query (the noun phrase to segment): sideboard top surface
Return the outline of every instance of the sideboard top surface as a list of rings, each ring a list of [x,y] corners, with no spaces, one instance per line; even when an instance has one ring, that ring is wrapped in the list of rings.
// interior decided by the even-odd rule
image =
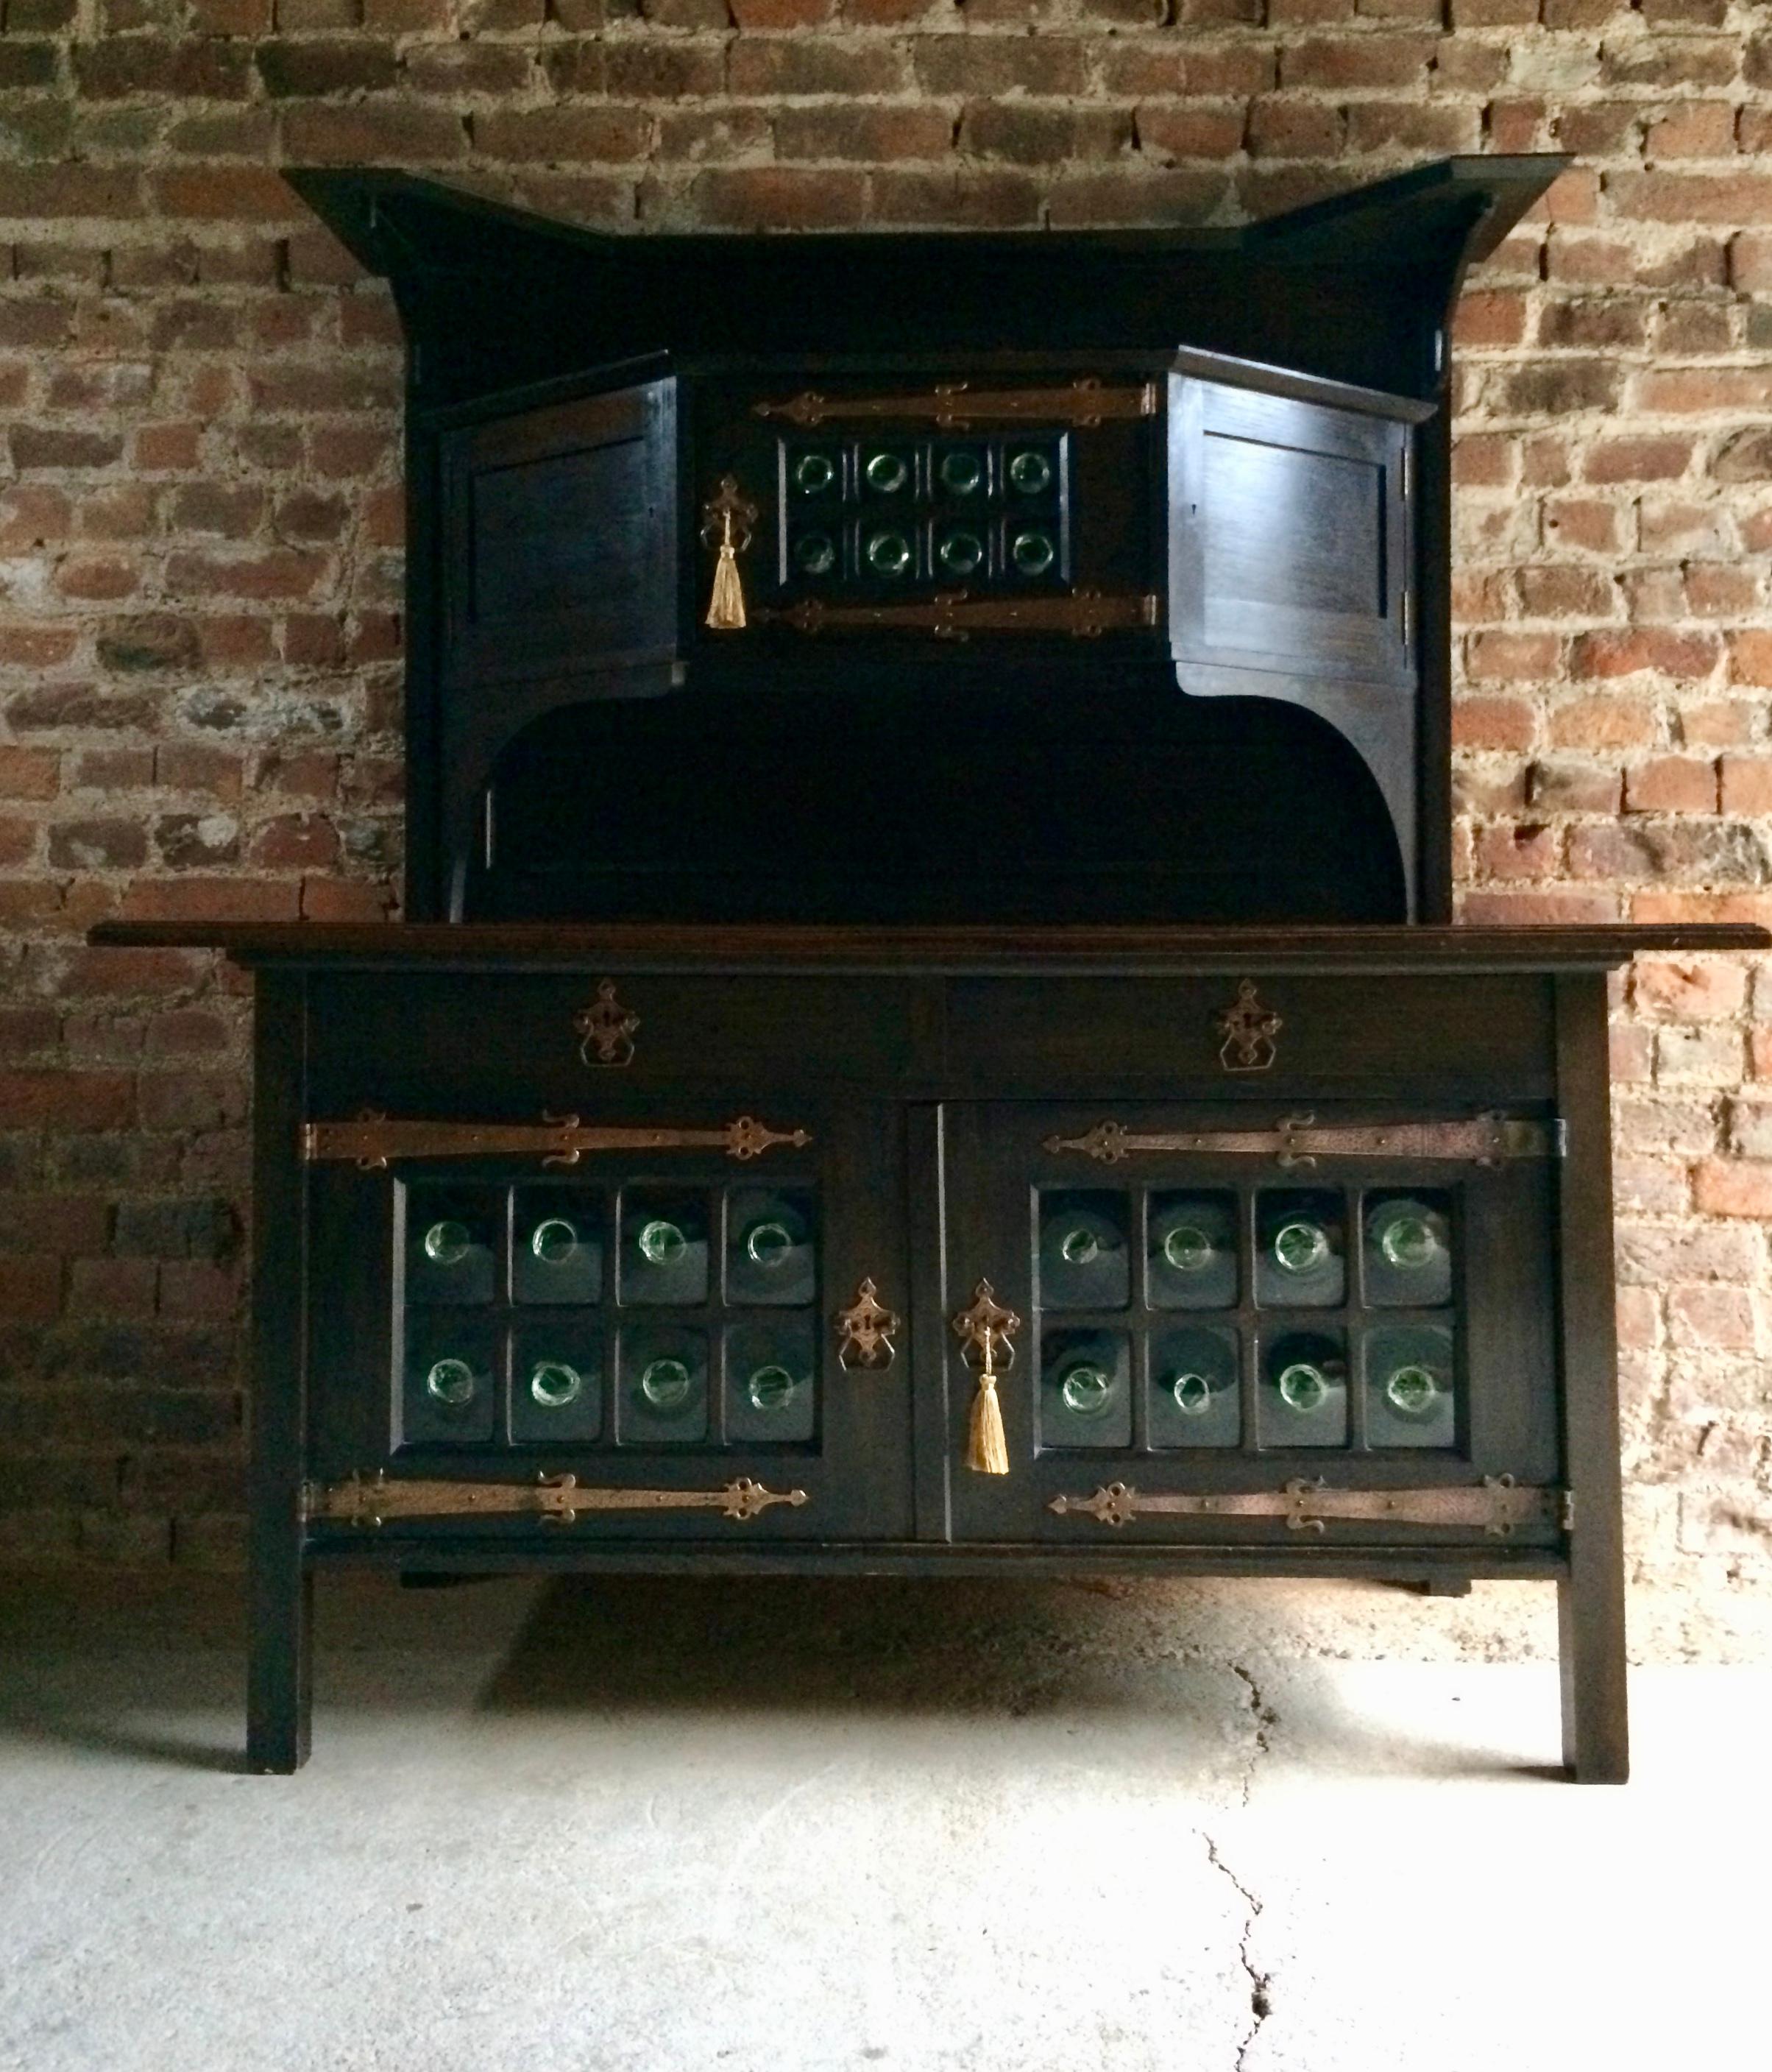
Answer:
[[[1772,948],[1772,933],[1755,925],[1697,923],[1544,927],[1428,926],[1286,927],[838,927],[788,925],[265,923],[189,920],[110,921],[95,927],[88,939],[96,947],[218,949],[241,967],[525,968],[597,966],[754,972],[760,968],[1045,972],[1051,976],[1229,970],[1471,972],[1613,968],[1639,953],[1756,952]]]

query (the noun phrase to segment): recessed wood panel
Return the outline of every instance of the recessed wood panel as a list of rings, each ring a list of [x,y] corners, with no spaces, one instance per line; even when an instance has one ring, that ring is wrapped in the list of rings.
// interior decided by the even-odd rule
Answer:
[[[443,675],[449,689],[631,667],[674,652],[676,627],[676,476],[675,382],[665,379],[543,406],[488,405],[481,421],[445,432],[441,446],[443,500]]]
[[[1373,683],[1413,681],[1407,422],[1380,410],[1189,376],[1172,377],[1170,395],[1171,639],[1183,687],[1190,687],[1190,666]]]

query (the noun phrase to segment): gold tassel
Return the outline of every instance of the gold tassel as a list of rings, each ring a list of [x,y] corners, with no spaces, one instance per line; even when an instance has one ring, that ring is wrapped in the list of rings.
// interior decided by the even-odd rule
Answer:
[[[984,1331],[983,1361],[971,1410],[966,1465],[971,1471],[1003,1476],[1009,1473],[1009,1461],[993,1365],[994,1330],[987,1324]]]
[[[719,630],[744,629],[747,623],[744,594],[732,540],[731,516],[728,512],[716,561],[711,600],[704,623],[708,627]]]

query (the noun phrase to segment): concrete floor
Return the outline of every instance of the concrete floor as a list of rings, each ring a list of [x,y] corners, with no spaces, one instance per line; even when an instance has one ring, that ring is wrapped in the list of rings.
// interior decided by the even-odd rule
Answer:
[[[334,1578],[324,1582],[314,1762],[290,1781],[240,1775],[237,1607],[223,1585],[98,1601],[17,1587],[0,1600],[0,2066],[19,2072],[817,2072],[879,2066],[892,2072],[1536,2072],[1765,2064],[1766,1865],[1772,1854],[1772,1671],[1749,1667],[1643,1669],[1633,1681],[1638,1776],[1623,1791],[1553,1782],[1558,1729],[1552,1664],[1456,1659],[1500,1630],[1530,1654],[1548,1639],[1548,1589],[1491,1585],[1454,1604],[1353,1585],[1059,1586],[798,1581],[506,1583],[423,1593]]]

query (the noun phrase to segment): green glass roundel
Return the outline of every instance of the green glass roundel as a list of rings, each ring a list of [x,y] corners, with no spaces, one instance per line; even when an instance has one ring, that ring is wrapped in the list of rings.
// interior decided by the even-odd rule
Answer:
[[[911,567],[914,551],[909,539],[900,532],[888,530],[875,532],[868,539],[865,552],[869,567],[878,575],[891,578],[901,576]]]
[[[937,557],[945,572],[960,576],[971,575],[980,568],[985,559],[985,545],[978,534],[969,531],[956,530],[942,535],[937,547]]]
[[[788,1262],[794,1248],[794,1235],[783,1223],[767,1220],[754,1225],[746,1232],[744,1241],[746,1256],[753,1263],[766,1270],[778,1268]]]
[[[1025,577],[1037,577],[1049,571],[1056,558],[1056,548],[1050,534],[1041,529],[1030,528],[1016,532],[1011,545],[1011,557],[1016,569]]]
[[[549,1218],[538,1223],[531,1236],[529,1248],[536,1260],[546,1265],[564,1264],[577,1250],[578,1237],[575,1226],[563,1218]]]
[[[1279,1396],[1290,1408],[1303,1414],[1319,1409],[1329,1394],[1329,1383],[1320,1368],[1307,1362],[1294,1362],[1280,1371],[1276,1384]]]
[[[1209,1235],[1195,1225],[1179,1224],[1169,1230],[1163,1238],[1161,1246],[1163,1259],[1171,1268],[1179,1273],[1192,1274],[1203,1271],[1212,1264],[1215,1249]]]
[[[1062,1401],[1073,1413],[1085,1417],[1101,1415],[1108,1409],[1113,1391],[1112,1378],[1103,1370],[1093,1365],[1080,1363],[1067,1371],[1060,1386]]]
[[[888,451],[877,451],[870,456],[865,463],[864,474],[869,487],[880,495],[895,495],[904,488],[909,479],[909,467],[904,458],[898,454]]]
[[[687,1365],[680,1359],[667,1357],[654,1359],[642,1370],[639,1382],[640,1392],[650,1405],[659,1411],[673,1411],[683,1406],[691,1395],[694,1379]]]
[[[652,1219],[642,1226],[635,1242],[642,1257],[653,1266],[667,1266],[681,1260],[688,1248],[688,1241],[683,1231],[676,1224],[665,1219]]]
[[[1292,1220],[1280,1226],[1271,1240],[1271,1252],[1276,1264],[1286,1272],[1301,1276],[1320,1268],[1330,1256],[1331,1245],[1327,1232],[1319,1224],[1302,1220]]]
[[[793,475],[794,487],[803,495],[820,495],[829,491],[835,483],[837,474],[836,464],[831,456],[818,452],[808,452],[800,455],[794,464]]]
[[[1014,454],[1008,462],[1007,473],[1010,483],[1019,494],[1031,496],[1043,495],[1051,487],[1053,478],[1052,467],[1046,455],[1035,450],[1023,450]]]
[[[471,1401],[476,1393],[477,1379],[471,1364],[458,1358],[445,1357],[433,1363],[427,1374],[425,1382],[426,1392],[436,1400],[449,1407],[459,1408]]]
[[[1379,1233],[1379,1247],[1383,1256],[1390,1266],[1405,1270],[1418,1270],[1433,1264],[1441,1250],[1438,1237],[1431,1222],[1424,1215],[1403,1211],[1390,1216],[1383,1223]]]
[[[466,1226],[457,1221],[445,1219],[432,1224],[425,1231],[421,1243],[427,1259],[443,1268],[456,1265],[466,1257],[472,1244],[471,1233]]]
[[[1415,1363],[1400,1365],[1386,1379],[1383,1390],[1386,1399],[1397,1411],[1409,1416],[1423,1416],[1433,1409],[1441,1392],[1438,1379],[1429,1369]]]
[[[1211,1408],[1212,1392],[1210,1383],[1206,1377],[1193,1371],[1176,1374],[1171,1384],[1171,1393],[1178,1409],[1188,1416],[1202,1416]]]
[[[1085,1227],[1078,1227],[1065,1231],[1059,1244],[1060,1256],[1067,1264],[1077,1266],[1088,1265],[1096,1260],[1101,1254],[1101,1244],[1095,1233]]]
[[[746,1396],[752,1406],[761,1412],[773,1412],[786,1408],[798,1386],[795,1375],[785,1367],[773,1363],[759,1366],[747,1377]]]
[[[583,1387],[582,1377],[576,1369],[564,1361],[544,1359],[535,1362],[531,1371],[528,1386],[531,1397],[537,1404],[545,1408],[561,1408],[572,1403],[580,1394]]]
[[[980,455],[968,449],[957,449],[944,454],[939,464],[938,474],[941,486],[957,498],[975,495],[982,485],[985,473]]]
[[[829,534],[822,532],[810,532],[800,536],[795,544],[794,553],[795,565],[802,574],[815,578],[830,574],[837,565],[836,545]]]

